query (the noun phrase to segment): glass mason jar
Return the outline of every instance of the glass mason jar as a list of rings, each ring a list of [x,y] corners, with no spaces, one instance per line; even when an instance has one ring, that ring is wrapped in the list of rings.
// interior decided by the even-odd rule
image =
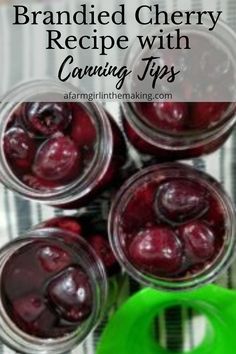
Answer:
[[[212,282],[231,262],[235,249],[235,211],[233,203],[223,190],[219,183],[210,176],[187,165],[176,163],[165,163],[146,168],[133,176],[122,186],[115,199],[110,212],[108,224],[110,242],[118,260],[132,277],[144,284],[165,290],[183,290],[201,286],[206,283]]]
[[[25,353],[64,353],[79,345],[97,324],[103,313],[107,294],[107,284],[105,271],[102,263],[93,250],[82,238],[75,234],[55,228],[45,228],[30,231],[22,238],[15,239],[0,250],[0,276],[1,286],[0,309],[0,336],[2,341],[15,351]]]
[[[146,123],[144,118],[143,120],[137,110],[135,110],[132,103],[124,102],[122,105],[122,113],[124,130],[130,142],[139,152],[152,155],[166,161],[171,160],[193,158],[214,152],[224,144],[232,132],[235,122],[235,113],[234,115],[235,106],[233,102],[229,108],[229,114],[222,119],[221,123],[216,127],[203,131],[187,133],[169,133],[166,131],[161,131]]]
[[[44,80],[28,82],[15,88],[4,97],[0,109],[0,136],[1,140],[0,155],[0,180],[10,189],[26,198],[57,207],[68,208],[77,208],[88,202],[103,188],[118,177],[118,172],[126,160],[126,148],[123,136],[115,122],[104,110],[101,106],[93,102],[79,103],[66,103],[61,99],[65,93],[71,91],[76,92],[76,88],[52,81]],[[53,101],[48,103],[49,98]]]
[[[182,31],[188,36],[191,50],[158,50],[154,44],[152,50],[147,46],[141,51],[139,41],[134,41],[128,52],[125,61],[132,73],[127,80],[125,89],[129,92],[145,93],[148,101],[144,102],[124,102],[122,106],[124,130],[132,145],[139,151],[143,153],[154,155],[161,159],[166,160],[190,158],[213,152],[223,144],[229,136],[235,123],[235,94],[236,68],[234,59],[236,54],[235,46],[236,34],[224,23],[219,21],[214,31],[209,31],[210,21],[206,19],[203,26],[192,25],[187,28],[183,25]],[[163,75],[164,69],[180,71],[176,79],[168,85],[168,77]],[[158,28],[150,26],[147,33],[149,38],[153,38],[159,34]],[[164,34],[174,33],[176,27],[170,25],[163,30]],[[160,74],[157,79],[154,74],[159,67]],[[155,89],[149,89],[156,79]],[[150,63],[147,58],[154,58]]]

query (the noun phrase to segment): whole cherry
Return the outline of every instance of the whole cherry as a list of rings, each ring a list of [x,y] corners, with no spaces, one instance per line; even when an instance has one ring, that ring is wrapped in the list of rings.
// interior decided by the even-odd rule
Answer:
[[[171,131],[181,131],[184,129],[189,113],[188,107],[187,103],[175,102],[141,102],[136,105],[137,110],[142,114],[146,121],[156,128]]]
[[[179,230],[180,239],[181,239],[184,245],[186,254],[189,260],[193,263],[199,262],[203,262],[209,259],[214,255],[215,249],[215,236],[213,232],[209,226],[205,222],[200,220],[195,220],[197,221],[192,221],[188,223],[181,226]]]
[[[197,129],[206,129],[211,127],[215,125],[220,122],[227,112],[230,106],[230,103],[226,102],[197,102],[193,104],[192,105],[191,114],[190,127]]]
[[[37,257],[41,265],[46,272],[58,272],[66,268],[71,262],[71,260],[69,254],[64,250],[58,246],[52,245],[45,245],[41,247],[40,247],[37,252]]]
[[[79,322],[88,318],[91,313],[92,309],[92,290],[89,279],[85,272],[81,268],[77,267],[68,268],[57,276],[49,283],[48,288],[48,296],[50,300],[62,317],[67,320],[71,322]]]
[[[54,136],[42,144],[36,155],[33,168],[34,173],[39,177],[43,179],[51,181],[64,180],[71,180],[78,173],[81,159],[80,154],[76,147],[74,143],[69,137],[63,136]]]
[[[77,147],[82,148],[93,145],[95,143],[96,139],[97,132],[96,131],[96,127],[94,123],[87,112],[81,105],[76,104],[74,105],[73,106],[73,116],[71,132],[70,136],[75,143]]]
[[[30,137],[22,128],[18,127],[13,127],[5,133],[3,144],[4,144],[4,151],[8,160],[9,160],[11,164],[17,168],[25,170],[29,170],[33,161],[35,154],[36,150],[35,145],[33,141]]]
[[[136,235],[135,235],[129,246],[129,254],[132,261],[135,265],[146,271],[156,275],[163,276],[170,276],[170,275],[180,271],[181,269],[183,258],[183,248],[181,243],[177,236],[170,228],[163,226],[158,226],[153,228],[145,229],[141,231]]]
[[[208,207],[207,195],[205,189],[199,184],[193,181],[185,179],[179,178],[161,184],[157,192],[155,204],[156,211],[159,217],[167,222],[172,223],[180,223],[200,216],[207,211]]]
[[[69,103],[55,102],[30,102],[24,104],[24,111],[22,120],[27,129],[35,135],[38,136],[50,136],[57,132],[62,132],[66,129],[70,122],[72,118],[72,114],[71,107]]]

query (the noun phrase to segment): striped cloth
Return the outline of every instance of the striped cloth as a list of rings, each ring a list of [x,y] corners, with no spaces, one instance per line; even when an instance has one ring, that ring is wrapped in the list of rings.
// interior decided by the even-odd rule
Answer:
[[[22,70],[14,71],[14,75],[18,75],[18,80],[25,80],[34,78],[35,67],[40,56],[40,69],[42,76],[47,76],[63,59],[59,56],[45,56],[41,57],[37,47],[37,37],[32,48],[29,39],[30,33],[22,26],[12,39],[8,19],[9,9],[8,5],[0,5],[0,47],[5,49],[0,56],[0,66],[4,68],[1,75],[0,84],[0,94],[6,92],[11,86],[13,82],[13,73],[11,63],[11,58],[17,58],[17,67]],[[54,216],[64,214],[69,216],[77,211],[62,211],[23,200],[0,185],[0,244],[2,245],[20,235],[37,223]],[[160,315],[156,323],[156,334],[163,346],[177,351],[189,350],[198,344],[204,335],[204,331],[206,323],[205,318],[199,314],[193,313],[192,309],[174,307]],[[234,161],[234,153],[236,153],[236,137],[234,133],[224,146],[218,151],[205,158],[200,158],[186,162],[199,169],[208,172],[221,182],[231,197],[236,201],[236,161]],[[207,0],[208,8],[214,10],[220,9],[224,11],[225,19],[232,28],[236,30],[236,0]],[[111,309],[111,314],[123,300],[140,289],[140,285],[125,275],[121,279],[113,280],[119,288],[117,297]],[[95,354],[96,344],[107,321],[108,315],[93,333],[78,347],[72,352],[75,354]],[[177,9],[201,9],[203,1],[206,5],[206,0],[159,0],[158,2],[163,9],[169,11]],[[236,261],[231,267],[216,283],[229,288],[236,288]],[[130,148],[131,156],[138,168],[152,162],[139,156]],[[106,107],[119,122],[119,106],[115,103],[107,103]],[[0,343],[0,354],[11,354],[15,352]],[[51,0],[47,5],[47,9],[57,8],[59,2]],[[76,9],[77,0],[69,0],[68,10]],[[96,209],[100,202],[95,201],[91,209]],[[68,31],[76,33],[76,29],[68,27]],[[142,0],[137,0],[137,4],[142,4]],[[95,83],[95,89],[99,87],[99,83]],[[7,45],[9,42],[15,45]]]

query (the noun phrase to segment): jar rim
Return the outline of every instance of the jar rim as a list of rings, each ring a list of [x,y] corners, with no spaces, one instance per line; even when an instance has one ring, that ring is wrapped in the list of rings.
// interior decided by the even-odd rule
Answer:
[[[96,133],[100,135],[96,148],[97,151],[93,160],[88,169],[82,177],[80,176],[75,180],[68,184],[57,189],[44,191],[31,188],[19,180],[11,169],[6,160],[3,148],[3,144],[0,145],[0,160],[2,167],[0,174],[1,178],[5,185],[27,199],[39,200],[45,204],[51,203],[56,206],[69,203],[86,196],[97,184],[98,182],[105,174],[111,161],[113,148],[113,141],[111,127],[103,108],[96,103],[92,102],[76,102],[76,104],[80,104],[88,113],[92,114],[98,126],[99,132]],[[27,101],[27,97],[34,97],[41,94],[46,94],[52,92],[59,96],[63,96],[67,90],[72,90],[75,92],[82,92],[70,84],[63,84],[51,79],[44,79],[40,80],[35,80],[27,81],[15,87],[2,98],[2,106],[0,110],[0,132],[1,142],[3,138],[9,116],[14,109],[20,104]],[[13,106],[10,109],[9,105]]]
[[[122,102],[123,111],[128,122],[136,133],[144,140],[148,143],[159,148],[163,148],[171,152],[172,150],[179,151],[201,147],[203,143],[206,144],[213,142],[219,137],[227,133],[232,128],[236,121],[236,115],[234,111],[233,105],[235,106],[236,102],[232,101],[230,106],[225,113],[224,118],[219,121],[219,123],[209,129],[203,131],[203,130],[188,132],[170,132],[156,128],[156,129],[143,120],[136,110],[133,109],[132,104],[134,102]],[[221,40],[225,43],[227,42],[231,52],[232,61],[236,54],[235,46],[236,34],[228,24],[221,19],[218,24],[222,30]],[[134,40],[125,56],[124,62],[126,65],[130,62],[132,66],[137,57],[137,49],[138,51],[138,55],[141,55],[138,46],[136,51],[137,42]],[[145,35],[151,37],[157,30],[155,26],[150,26],[146,28]],[[201,27],[194,26],[200,34],[202,31]],[[206,18],[204,24],[206,26],[210,20]],[[125,90],[129,92],[127,81],[125,83],[126,87]],[[170,31],[169,26],[167,31]],[[175,100],[170,101],[175,103]],[[144,52],[145,48],[141,51]],[[166,103],[168,100],[164,100]]]
[[[144,285],[149,286],[163,290],[187,290],[201,286],[214,280],[232,261],[236,245],[236,239],[235,234],[236,230],[235,213],[235,209],[231,200],[221,186],[219,182],[209,175],[188,165],[176,162],[178,163],[162,163],[148,167],[135,174],[125,182],[115,197],[110,210],[108,221],[108,233],[111,246],[113,251],[121,265],[125,268],[129,275]],[[119,226],[120,222],[119,217],[124,206],[134,190],[137,190],[138,186],[142,184],[148,177],[170,170],[176,173],[176,169],[186,173],[185,179],[188,172],[197,176],[190,179],[201,178],[201,183],[213,193],[224,207],[227,213],[228,220],[227,227],[227,241],[223,246],[222,250],[207,268],[202,271],[197,273],[193,276],[178,278],[164,278],[150,275],[141,271],[131,263],[124,251],[120,241],[120,230]],[[185,177],[182,174],[181,178]]]
[[[215,33],[213,33],[216,39],[221,40],[223,44],[227,43],[230,49],[232,62],[234,63],[234,58],[236,54],[235,43],[236,38],[236,34],[232,27],[223,19],[220,19],[216,25],[223,31],[220,35]],[[140,48],[137,41],[133,40],[128,50],[125,55],[123,63],[129,67],[130,67],[130,62],[132,66],[135,60],[137,60],[137,56],[141,56],[141,53],[144,53],[147,48],[143,47],[140,53]],[[194,25],[194,29],[182,30],[186,33],[187,31],[191,33],[196,31],[202,35],[207,36],[209,35],[208,31],[205,33],[203,29],[211,26],[211,22],[209,18],[205,18],[204,21],[203,26]],[[144,30],[143,36],[149,36],[149,37],[157,35],[158,27],[149,24]],[[172,24],[171,27],[164,28],[164,34],[167,29],[168,34],[171,32],[171,28],[175,30],[176,25]],[[232,98],[225,101],[231,103],[235,103],[235,94]],[[125,92],[129,92],[127,81],[125,81]],[[182,102],[184,99],[178,99],[176,100],[172,100],[172,102]],[[185,26],[183,23],[178,25],[179,29]],[[133,99],[125,103],[132,103],[137,101]],[[144,102],[146,101],[142,98],[137,102]],[[169,101],[164,99],[160,99],[160,102],[165,101]],[[156,101],[152,98],[150,102]],[[204,101],[207,102],[211,101],[205,99]],[[149,48],[150,50],[156,47],[154,46],[153,48]],[[197,17],[196,14],[192,16]],[[219,100],[214,102],[220,102]],[[185,102],[191,102],[190,100]],[[200,132],[201,135],[204,132]],[[134,47],[137,46],[137,48]]]

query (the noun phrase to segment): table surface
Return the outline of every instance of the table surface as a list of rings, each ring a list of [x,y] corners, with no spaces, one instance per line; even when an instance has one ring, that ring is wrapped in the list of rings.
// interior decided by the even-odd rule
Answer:
[[[32,226],[40,222],[56,215],[74,215],[77,211],[63,211],[24,200],[0,185],[0,244],[2,245],[29,230]],[[177,350],[189,350],[197,345],[203,336],[206,323],[204,318],[190,309],[177,307],[172,309],[158,317],[158,332],[159,339],[163,346]],[[236,163],[235,159],[236,149],[236,132],[234,132],[231,137],[221,149],[214,153],[206,157],[187,161],[185,162],[201,170],[206,171],[220,181],[235,203],[236,199]],[[132,294],[139,290],[141,286],[124,274],[120,279],[114,279],[110,282],[117,287],[118,294],[109,314],[103,320],[96,330],[90,334],[83,344],[76,348],[73,352],[75,354],[91,354],[95,353],[96,345],[109,317],[119,304]],[[9,48],[9,52],[4,54],[5,60],[4,75],[0,81],[0,92],[2,93],[11,87],[12,70],[11,63],[11,59],[16,55],[21,56],[22,63],[28,63],[27,58],[31,53],[34,48],[27,48],[27,52],[19,52],[17,47],[13,48]],[[236,30],[236,4],[235,0],[229,1],[221,0],[208,0],[211,8],[226,9],[225,14],[225,18],[231,27]],[[234,262],[230,268],[217,280],[218,284],[224,287],[231,288],[236,288],[236,262]],[[186,1],[184,0],[174,0],[168,2],[168,9],[184,8],[187,2],[188,9],[200,9],[203,1],[199,0]],[[6,20],[7,6],[0,5],[0,42],[11,35]],[[130,163],[134,163],[138,169],[150,163],[155,163],[155,159],[151,159],[139,156],[130,146]],[[22,71],[18,73],[19,79],[26,80],[33,77],[34,66],[30,67],[22,67]],[[119,106],[115,103],[107,103],[106,107],[119,122]],[[103,208],[106,203],[106,195],[101,198],[90,205],[89,209]],[[15,352],[0,343],[0,354],[11,354]],[[159,0],[158,3],[165,9],[166,0]],[[28,34],[22,31],[23,40]],[[47,72],[47,68],[45,67],[45,76]],[[104,212],[105,214],[107,209],[105,206]],[[52,5],[57,1],[53,1]]]

